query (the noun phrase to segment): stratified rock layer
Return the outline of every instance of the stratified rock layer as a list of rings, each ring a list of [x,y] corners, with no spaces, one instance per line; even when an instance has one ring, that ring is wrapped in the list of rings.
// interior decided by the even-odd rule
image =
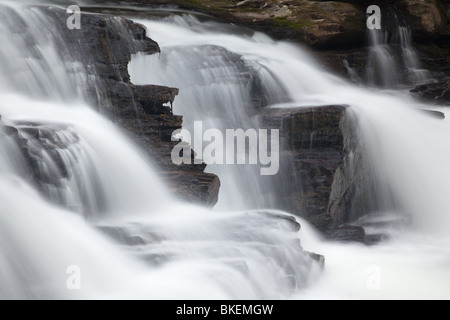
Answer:
[[[353,222],[362,216],[375,210],[377,202],[376,193],[371,167],[362,143],[359,139],[357,122],[347,112],[347,106],[323,106],[264,110],[261,115],[263,123],[269,127],[280,129],[281,145],[281,163],[293,163],[289,173],[290,179],[286,179],[282,201],[286,209],[309,220],[316,227],[330,237],[335,239],[364,241],[364,231],[361,227],[345,226],[345,224]]]
[[[67,14],[63,10],[55,8],[39,8],[57,25],[61,25],[60,31],[64,40],[60,45],[62,54],[67,54],[68,58],[82,63],[87,73],[89,82],[86,89],[88,98],[97,108],[132,134],[132,138],[148,153],[150,157],[161,169],[161,174],[173,192],[187,200],[212,206],[217,202],[220,183],[218,177],[212,174],[204,173],[205,165],[187,166],[178,166],[172,163],[170,155],[173,148],[177,143],[171,141],[172,133],[182,127],[182,116],[173,115],[171,108],[179,89],[149,84],[140,86],[131,83],[128,71],[128,64],[133,54],[140,52],[147,54],[155,54],[160,52],[160,48],[156,42],[147,37],[145,28],[141,25],[124,18],[102,14],[90,13],[83,13],[81,19],[82,26],[80,30],[69,30],[66,26]]]

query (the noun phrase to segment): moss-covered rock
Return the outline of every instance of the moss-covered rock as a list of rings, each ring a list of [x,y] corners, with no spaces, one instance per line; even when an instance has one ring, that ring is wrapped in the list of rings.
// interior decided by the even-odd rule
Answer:
[[[210,0],[206,1],[196,0],[153,0],[151,1],[132,1],[142,5],[160,5],[175,4],[181,8],[194,10],[205,13],[226,21],[248,26],[265,32],[278,39],[288,39],[302,42],[316,48],[352,47],[361,45],[364,41],[365,29],[365,9],[355,4],[335,1],[281,0],[246,0],[242,1],[230,0]]]

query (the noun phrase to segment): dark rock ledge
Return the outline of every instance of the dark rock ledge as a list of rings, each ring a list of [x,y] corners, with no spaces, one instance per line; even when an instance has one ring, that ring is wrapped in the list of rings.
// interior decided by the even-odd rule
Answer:
[[[450,105],[450,80],[446,79],[448,80],[443,80],[438,82],[420,85],[410,91],[422,100],[436,104],[446,105]]]
[[[178,166],[172,163],[170,155],[173,148],[177,143],[171,141],[172,132],[182,127],[182,117],[172,114],[171,108],[179,89],[153,85],[138,86],[131,83],[128,71],[128,64],[133,53],[141,52],[148,54],[156,54],[160,52],[158,44],[146,36],[146,29],[141,25],[124,18],[102,14],[92,13],[82,13],[82,28],[78,30],[69,30],[66,26],[67,15],[63,9],[39,7],[47,16],[54,21],[64,40],[61,44],[61,54],[82,64],[87,73],[90,80],[87,90],[88,99],[100,112],[108,116],[126,130],[131,136],[147,153],[160,169],[160,173],[172,191],[181,197],[192,202],[213,206],[217,201],[220,182],[217,176],[204,172],[206,165],[186,166]]]
[[[350,241],[369,242],[363,227],[351,224],[361,217],[377,210],[377,191],[371,167],[364,148],[364,144],[359,138],[357,122],[347,113],[347,106],[323,106],[279,109],[266,109],[261,112],[261,119],[268,128],[280,128],[281,147],[280,163],[292,163],[289,174],[284,182],[283,192],[280,196],[284,209],[308,220],[328,238],[343,241]]]

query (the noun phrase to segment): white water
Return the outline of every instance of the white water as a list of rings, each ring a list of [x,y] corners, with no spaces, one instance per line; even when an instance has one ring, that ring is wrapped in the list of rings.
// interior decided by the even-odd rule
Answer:
[[[43,194],[50,191],[45,188],[39,189],[30,181],[25,160],[13,138],[2,134],[0,138],[0,196],[2,205],[0,211],[0,299],[85,298],[91,299],[126,298],[159,299],[285,299],[317,277],[317,269],[309,257],[299,250],[298,235],[287,220],[276,218],[264,212],[251,211],[217,214],[205,209],[178,202],[170,196],[150,165],[144,161],[144,157],[115,126],[90,109],[82,99],[85,76],[82,69],[72,69],[72,63],[59,59],[52,39],[58,37],[57,27],[48,23],[38,9],[30,9],[8,4],[8,9],[0,7],[10,18],[0,21],[4,43],[9,43],[1,48],[0,82],[8,85],[0,93],[0,110],[2,125],[12,125],[21,128],[64,128],[61,133],[55,132],[53,136],[61,142],[76,141],[68,148],[54,148],[73,176],[61,179],[66,208],[60,207],[60,202],[51,203]],[[65,283],[70,278],[66,271],[72,265],[81,269],[81,290],[70,290]],[[58,165],[50,156],[50,151],[42,150],[41,171],[49,175],[56,172]],[[117,240],[126,240],[121,246],[98,231],[98,228],[120,235]],[[61,71],[68,67],[76,78],[68,77]],[[34,45],[29,49],[23,39],[26,34]],[[15,34],[14,29],[18,21],[23,24],[19,33]],[[30,138],[25,132],[19,132],[21,138]],[[89,219],[81,219],[81,211]],[[101,204],[95,204],[101,194]],[[80,139],[66,139],[70,136]]]
[[[355,245],[330,244],[319,239],[306,222],[302,222],[303,229],[299,234],[306,249],[324,254],[327,260],[325,272],[316,284],[304,268],[308,263],[303,255],[299,255],[295,243],[297,235],[288,232],[289,226],[256,213],[217,213],[174,201],[165,192],[160,181],[134,148],[111,124],[93,112],[82,102],[61,102],[67,87],[72,94],[77,86],[63,77],[58,82],[62,89],[50,90],[61,66],[57,60],[31,60],[22,68],[32,74],[35,63],[51,82],[39,90],[33,85],[17,90],[16,85],[1,93],[0,112],[3,121],[29,120],[68,124],[80,137],[80,145],[88,157],[78,165],[97,172],[111,209],[94,219],[97,225],[125,229],[127,234],[142,240],[143,244],[133,247],[115,245],[74,212],[55,207],[46,201],[24,180],[19,165],[20,155],[7,138],[0,143],[0,191],[2,206],[0,210],[0,298],[148,298],[152,299],[297,298],[448,298],[450,274],[449,238],[446,233],[450,222],[446,197],[449,192],[449,149],[450,127],[448,122],[438,121],[413,110],[417,103],[405,97],[388,96],[379,92],[358,89],[320,70],[308,55],[294,45],[275,42],[260,34],[250,37],[205,31],[199,22],[189,18],[195,25],[163,23],[147,22],[151,34],[163,49],[184,44],[217,45],[244,56],[251,65],[261,65],[267,87],[272,88],[273,101],[286,102],[284,92],[288,93],[290,106],[326,103],[348,103],[360,119],[367,140],[381,175],[394,191],[399,210],[412,215],[414,224],[405,231],[396,231],[392,240],[372,248]],[[69,291],[66,287],[66,268],[71,265],[79,265],[82,271],[82,291]],[[146,266],[135,257],[161,256],[167,260],[165,264]],[[380,286],[366,286],[374,269],[380,271]],[[241,95],[235,96],[237,86],[231,86],[227,94],[242,107]],[[300,291],[297,286],[305,278],[310,279],[309,287]],[[272,72],[285,89],[273,88],[274,79],[268,71]],[[184,106],[177,98],[174,111],[181,114]],[[36,102],[35,95],[52,98]],[[152,57],[139,63],[155,63]],[[90,181],[85,175],[81,180]]]
[[[409,27],[397,26],[391,38],[386,30],[368,30],[369,44],[369,48],[366,77],[369,85],[374,85],[386,88],[398,88],[407,85],[421,84],[432,79],[430,73],[422,67],[420,60],[412,44],[412,37]]]
[[[327,256],[327,266],[324,275],[318,285],[304,291],[295,298],[437,298],[446,299],[450,293],[450,255],[448,229],[450,225],[450,212],[447,197],[450,192],[450,144],[450,122],[434,119],[415,109],[421,104],[408,97],[396,92],[387,93],[357,88],[324,72],[310,57],[297,46],[281,42],[275,42],[258,33],[253,36],[239,36],[228,32],[208,31],[211,27],[208,23],[202,23],[191,17],[176,16],[160,21],[139,21],[147,26],[150,36],[159,43],[162,49],[162,58],[136,56],[130,66],[132,80],[137,83],[157,82],[166,85],[176,85],[187,91],[191,90],[191,85],[195,86],[196,77],[200,77],[206,72],[201,68],[191,68],[191,73],[184,72],[190,65],[195,65],[190,56],[182,54],[187,50],[200,52],[203,45],[215,45],[242,56],[249,65],[259,65],[265,70],[275,75],[289,95],[290,102],[283,105],[292,107],[315,104],[350,104],[352,113],[357,116],[380,180],[391,193],[396,202],[395,212],[398,216],[412,216],[412,225],[395,231],[393,239],[381,245],[371,248],[355,245],[340,245],[323,243],[312,234],[301,237],[308,247]],[[202,108],[214,108],[209,104],[204,104],[197,99],[193,108],[183,95],[175,104],[175,112],[208,120],[208,115],[193,112]],[[381,287],[372,288],[366,284],[374,267],[381,272]],[[268,83],[274,78],[262,77]],[[178,59],[169,59],[173,55],[177,55]],[[202,93],[209,94],[207,87]],[[241,95],[235,91],[233,97]],[[239,179],[239,171],[234,178]],[[225,187],[222,192],[230,191]]]

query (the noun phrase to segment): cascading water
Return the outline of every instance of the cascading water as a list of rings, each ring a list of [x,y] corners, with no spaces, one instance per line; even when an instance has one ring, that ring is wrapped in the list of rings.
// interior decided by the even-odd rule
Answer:
[[[162,58],[136,56],[130,65],[131,79],[139,83],[155,82],[179,87],[183,91],[200,93],[198,78],[205,82],[201,86],[201,97],[179,97],[176,111],[192,119],[208,121],[219,118],[221,107],[217,110],[210,104],[218,100],[201,101],[214,95],[218,85],[215,81],[211,88],[205,85],[213,74],[220,75],[219,79],[236,79],[234,66],[217,71],[209,65],[209,59],[201,54],[201,48],[206,45],[215,48],[214,60],[219,61],[234,54],[240,56],[238,65],[257,66],[265,73],[259,75],[263,87],[275,88],[276,95],[272,95],[269,103],[292,107],[326,104],[347,104],[351,106],[348,112],[358,118],[360,128],[381,185],[394,201],[386,200],[385,214],[412,218],[412,225],[394,231],[390,242],[371,248],[349,245],[329,245],[318,240],[312,235],[305,235],[304,243],[329,257],[324,277],[318,285],[299,294],[297,298],[440,298],[448,296],[448,288],[450,256],[448,249],[449,237],[445,234],[450,222],[446,197],[450,172],[446,169],[450,159],[450,149],[446,142],[450,135],[450,128],[447,122],[433,119],[415,107],[427,107],[400,93],[395,94],[357,88],[322,71],[313,60],[295,45],[273,41],[258,33],[251,36],[241,36],[219,31],[208,31],[209,25],[190,16],[172,16],[163,19],[139,21],[148,27],[150,36],[160,44],[163,54]],[[391,61],[385,66],[391,76],[384,80],[384,84],[397,86],[400,72]],[[408,55],[409,35],[400,35],[406,67],[413,68],[415,57]],[[235,88],[233,98],[242,97],[231,107],[248,105],[248,98],[241,88]],[[236,118],[236,110],[224,120],[227,125]],[[230,92],[229,82],[224,81],[223,88],[225,92]],[[235,181],[239,181],[241,173],[237,170],[233,173]],[[241,111],[239,120],[233,125],[240,125],[245,113]],[[374,276],[380,281],[374,285],[370,283]],[[378,39],[377,51],[385,41]],[[226,185],[222,192],[229,192]],[[150,73],[145,70],[159,70]],[[217,126],[223,129],[223,122]],[[418,284],[411,288],[411,282]],[[431,268],[437,272],[430,274]],[[385,51],[383,57],[389,56]]]
[[[388,34],[383,30],[375,30],[369,30],[369,42],[371,45],[369,49],[367,72],[367,80],[369,84],[375,85],[379,85],[392,88],[397,86],[399,79],[397,78],[399,74],[398,65],[394,55],[392,52],[392,48],[388,45]]]
[[[404,26],[399,26],[396,31],[393,37],[393,42],[399,44],[401,48],[402,58],[407,74],[407,79],[410,83],[414,84],[418,83],[422,83],[431,79],[430,73],[422,67],[420,60],[415,50],[412,45],[412,37],[411,32],[409,28]]]
[[[409,27],[397,25],[392,35],[386,30],[368,30],[369,44],[369,48],[366,78],[369,85],[374,85],[386,88],[398,88],[405,85],[410,85],[419,84],[431,80],[431,74],[421,66],[420,60],[415,50],[412,45],[412,37]]]
[[[1,6],[0,17],[2,21],[0,39],[4,43],[9,44],[0,47],[0,67],[4,75],[0,78],[1,93],[21,92],[37,98],[50,98],[64,100],[73,100],[81,94],[86,80],[84,74],[80,69],[80,65],[72,61],[63,60],[58,50],[64,50],[64,41],[59,34],[31,27],[35,25],[41,25],[49,27],[49,23],[45,17],[37,13],[35,8],[25,8],[21,10],[16,10],[7,3]],[[69,52],[64,56],[70,56]]]
[[[194,123],[197,119],[202,121],[204,130],[215,128],[221,130],[242,128],[244,130],[261,127],[255,117],[255,109],[268,97],[275,98],[278,93],[275,78],[271,86],[260,87],[259,78],[269,71],[256,63],[249,61],[238,54],[229,51],[222,46],[208,44],[208,40],[199,33],[189,30],[196,27],[203,31],[206,27],[199,24],[197,18],[190,16],[185,17],[171,16],[175,23],[182,27],[187,37],[183,43],[178,42],[179,38],[166,46],[166,50],[160,56],[148,60],[146,56],[138,54],[130,65],[129,69],[135,84],[158,83],[174,86],[183,89],[177,99],[175,112],[183,114],[184,118],[183,127],[194,133]],[[260,195],[266,193],[259,178],[260,172],[249,166],[233,166],[211,165],[206,169],[221,176],[221,187],[227,190],[220,195],[218,207],[237,208],[273,207],[274,200],[269,198],[261,199]],[[166,24],[151,25],[155,32],[160,32],[160,37],[170,41],[172,32],[179,32],[179,27]],[[214,28],[214,22],[207,26]],[[145,70],[155,70],[151,73],[145,72]],[[265,92],[268,96],[260,96]],[[246,180],[241,179],[245,174]]]
[[[59,36],[58,27],[48,22],[40,8],[7,3],[0,6],[0,11],[4,17],[0,22],[2,40],[9,45],[0,48],[0,83],[5,84],[0,93],[1,130],[0,135],[0,195],[2,206],[0,213],[0,299],[80,298],[215,299],[278,299],[287,298],[314,279],[318,267],[308,254],[301,249],[297,233],[297,223],[287,214],[268,210],[213,214],[208,210],[178,202],[169,195],[163,184],[138,150],[113,125],[87,106],[83,99],[87,78],[82,68],[70,60],[71,52],[57,53],[64,48],[64,40]],[[70,270],[81,270],[80,290],[69,290]],[[88,219],[81,219],[81,212]]]
[[[0,140],[0,195],[2,206],[0,213],[0,298],[93,298],[216,299],[311,298],[448,298],[450,273],[447,203],[450,151],[445,142],[450,136],[449,123],[430,118],[414,109],[418,103],[410,99],[357,88],[321,70],[310,57],[295,45],[273,41],[260,34],[250,35],[234,34],[217,23],[213,32],[208,31],[208,25],[188,16],[178,16],[160,21],[143,21],[169,58],[136,57],[130,66],[134,82],[177,85],[184,92],[175,103],[175,113],[185,113],[188,126],[191,120],[201,119],[221,129],[236,125],[245,128],[259,125],[244,108],[257,107],[259,102],[297,107],[314,104],[349,104],[352,112],[359,120],[374,165],[396,200],[395,212],[412,216],[413,225],[393,232],[393,239],[372,248],[355,245],[331,244],[321,241],[307,223],[302,221],[302,246],[326,255],[327,263],[319,282],[313,282],[315,273],[310,258],[300,250],[295,223],[282,212],[250,211],[238,213],[219,213],[175,201],[165,192],[161,182],[139,153],[111,124],[86,106],[75,88],[83,88],[84,75],[77,65],[60,60],[52,44],[58,33],[44,21],[38,10],[7,5],[8,17],[18,16],[26,28],[11,38],[15,18],[1,20],[2,36],[20,55],[7,55],[2,46],[0,82],[8,84],[0,94],[0,111],[3,126],[17,127],[19,137],[27,139],[37,148],[50,143],[58,145],[57,152],[44,151],[38,167],[41,176],[50,178],[65,171],[70,172],[59,176],[62,187],[55,195],[51,190],[37,187],[23,170],[26,161],[11,132],[2,133]],[[248,206],[262,198],[260,193],[272,189],[245,169],[229,165],[221,179],[230,179],[222,191],[222,207]],[[66,286],[67,268],[74,265],[82,270],[82,290],[69,291]],[[253,193],[243,193],[249,200],[237,198],[232,184],[243,180],[242,189],[252,188]],[[115,237],[123,247],[114,244],[96,229]],[[40,40],[40,33],[30,34],[26,30],[43,30],[47,40]],[[68,66],[75,78],[59,77]],[[84,191],[102,202],[94,203],[82,195]],[[26,34],[34,44],[31,49],[23,41]],[[19,78],[8,82],[5,70]],[[89,216],[90,224],[79,217],[80,211]],[[37,130],[45,140],[34,139]],[[145,77],[139,70],[152,74],[153,78]],[[48,128],[55,135],[47,139]],[[45,201],[41,192],[48,193]],[[221,109],[210,109],[217,104]],[[167,76],[169,70],[175,77]]]

